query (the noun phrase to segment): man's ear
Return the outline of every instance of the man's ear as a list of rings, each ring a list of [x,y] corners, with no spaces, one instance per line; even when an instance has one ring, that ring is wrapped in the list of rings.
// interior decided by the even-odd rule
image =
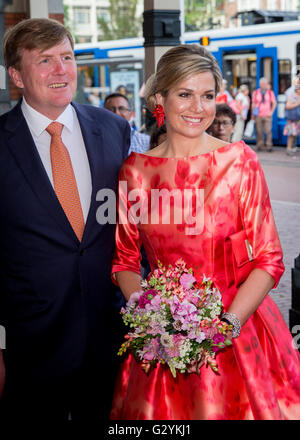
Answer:
[[[14,67],[10,66],[8,69],[8,72],[11,79],[18,88],[24,88],[24,85],[22,80],[22,76],[20,72],[16,69]]]

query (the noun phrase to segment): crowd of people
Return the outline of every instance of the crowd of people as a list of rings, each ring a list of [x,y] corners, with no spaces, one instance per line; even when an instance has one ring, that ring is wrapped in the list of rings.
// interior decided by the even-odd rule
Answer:
[[[223,79],[220,90],[216,97],[217,109],[222,109],[232,121],[230,124],[223,126],[216,130],[218,124],[217,115],[213,125],[208,128],[208,133],[223,139],[223,130],[230,132],[231,136],[227,141],[233,142],[237,142],[243,139],[255,139],[256,143],[257,151],[273,152],[272,135],[272,120],[273,114],[277,106],[277,101],[274,93],[271,89],[270,84],[266,78],[262,77],[259,82],[259,88],[253,91],[251,98],[248,84],[243,84],[237,89],[234,98],[227,89],[227,81]],[[283,133],[287,138],[287,144],[286,151],[287,155],[293,155],[297,150],[296,141],[300,131],[300,78],[295,77],[291,87],[285,92],[286,100],[285,109],[287,121]],[[130,151],[143,152],[158,145],[156,138],[158,128],[152,115],[145,106],[143,110],[144,119],[144,123],[139,133],[135,126],[131,131],[131,146]],[[129,100],[126,96],[120,93],[113,93],[105,97],[104,107],[110,109],[131,122],[134,116],[134,112],[130,108]],[[117,111],[115,106],[107,106],[107,100],[112,99],[127,100],[127,104],[120,107],[124,109],[124,112]],[[151,135],[156,140],[153,144],[153,138],[150,142]],[[247,121],[249,131],[245,130]],[[220,132],[220,137],[216,134]]]
[[[273,152],[272,135],[273,114],[277,106],[277,101],[275,95],[267,78],[261,77],[259,81],[259,88],[255,90],[250,95],[250,89],[248,84],[241,84],[237,89],[231,86],[229,92],[227,80],[223,79],[218,93],[215,99],[217,105],[225,104],[230,107],[235,114],[234,130],[230,139],[231,142],[237,142],[243,139],[248,140],[255,141],[258,152],[262,151]],[[147,107],[143,105],[142,112],[142,125],[139,131],[134,122],[135,113],[130,107],[130,102],[126,94],[126,87],[121,87],[113,93],[105,97],[104,102],[100,100],[99,92],[91,92],[88,96],[88,102],[98,107],[103,106],[107,108],[106,104],[111,95],[116,99],[126,99],[127,103],[121,107],[128,110],[114,112],[128,120],[133,130],[131,131],[132,145],[129,151],[144,152],[154,145],[149,141],[152,133],[156,136],[156,128],[155,119]],[[285,114],[287,121],[282,134],[287,137],[286,154],[292,157],[297,150],[297,138],[300,132],[300,111],[299,90],[300,78],[297,76],[292,79],[292,85],[284,92],[286,101],[285,106]],[[208,128],[210,133],[215,132],[212,128]],[[147,136],[139,136],[139,132],[144,134]]]
[[[156,72],[148,79],[145,96],[147,107],[158,122],[148,134],[135,132],[129,125],[132,110],[125,96],[117,92],[107,96],[103,108],[73,103],[77,78],[73,39],[67,28],[52,19],[26,19],[8,30],[3,39],[3,54],[10,78],[23,93],[23,97],[13,109],[0,117],[1,201],[2,207],[0,241],[1,274],[0,281],[0,324],[6,329],[6,349],[0,352],[0,426],[50,426],[69,420],[89,426],[109,420],[295,420],[300,418],[300,357],[278,308],[268,294],[278,283],[284,271],[283,255],[272,212],[266,181],[256,153],[240,139],[232,143],[232,136],[241,137],[249,107],[258,128],[259,147],[263,148],[262,133],[266,133],[266,148],[271,150],[270,123],[276,101],[267,81],[261,78],[260,88],[253,93],[251,108],[246,85],[232,101],[222,89],[223,101],[216,99],[223,82],[217,60],[204,48],[195,44],[177,46],[169,49],[158,61]],[[158,267],[158,259],[165,267],[181,258],[193,269],[196,279],[210,277],[223,296],[224,312],[219,318],[229,325],[226,338],[232,343],[217,354],[219,373],[203,366],[201,358],[195,359],[190,372],[175,377],[162,363],[146,374],[131,353],[120,364],[116,354],[125,333],[120,321],[119,308],[141,291],[142,254],[152,270]],[[175,222],[176,212],[182,210],[182,203],[161,207],[160,216],[169,208],[174,214],[168,223],[151,221],[145,222],[130,222],[124,218],[134,205],[133,195],[142,190],[145,195],[160,189],[180,192],[184,198],[187,189],[203,193],[204,203],[195,209],[204,219],[201,231],[185,232],[189,221]],[[296,81],[287,104],[288,110],[298,107],[299,86]],[[122,209],[107,201],[112,195],[127,207]],[[288,136],[296,137],[288,120]],[[240,111],[236,113],[230,105],[234,100]],[[108,211],[111,221],[101,214]],[[148,204],[140,206],[139,210],[148,209]]]

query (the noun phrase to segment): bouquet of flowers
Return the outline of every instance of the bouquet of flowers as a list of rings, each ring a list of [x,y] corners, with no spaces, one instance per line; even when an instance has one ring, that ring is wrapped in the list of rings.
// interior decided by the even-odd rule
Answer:
[[[158,363],[167,364],[175,378],[178,369],[181,373],[190,372],[192,366],[200,363],[208,365],[217,373],[218,369],[215,358],[217,351],[231,344],[230,340],[225,337],[227,332],[233,327],[219,319],[223,308],[221,294],[210,279],[204,276],[201,282],[197,282],[191,268],[187,270],[185,261],[179,259],[174,266],[165,267],[158,261],[158,268],[149,275],[147,280],[142,280],[142,290],[132,294],[125,308],[121,309],[123,321],[131,329],[126,336],[118,354],[121,355],[130,349],[136,358],[142,362],[142,367],[145,372]]]

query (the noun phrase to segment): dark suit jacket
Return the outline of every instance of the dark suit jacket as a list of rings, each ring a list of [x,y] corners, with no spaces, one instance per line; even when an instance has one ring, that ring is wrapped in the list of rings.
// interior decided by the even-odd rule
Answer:
[[[9,368],[47,379],[72,374],[80,365],[88,345],[101,364],[112,361],[117,343],[117,311],[113,307],[115,289],[111,282],[110,274],[114,243],[115,224],[99,225],[96,219],[96,211],[101,203],[95,199],[99,189],[109,188],[116,192],[118,173],[121,163],[127,157],[130,140],[130,131],[128,122],[103,109],[73,103],[79,120],[88,156],[92,180],[92,192],[91,203],[82,242],[79,242],[60,205],[39,156],[19,103],[15,108],[0,117],[0,324],[6,328],[6,356],[8,372]]]

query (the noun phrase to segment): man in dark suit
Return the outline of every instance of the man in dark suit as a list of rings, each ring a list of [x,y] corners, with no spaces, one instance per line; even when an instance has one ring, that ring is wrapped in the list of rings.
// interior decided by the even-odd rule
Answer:
[[[115,291],[110,277],[111,261],[113,253],[115,225],[99,221],[98,211],[101,203],[98,191],[104,189],[116,191],[118,172],[122,161],[127,157],[130,140],[130,128],[125,120],[103,109],[71,103],[76,90],[77,69],[74,57],[72,36],[64,26],[54,20],[42,19],[29,19],[21,22],[7,32],[3,42],[3,53],[10,77],[23,92],[23,98],[12,110],[0,117],[0,199],[1,203],[0,226],[0,323],[6,330],[6,348],[3,352],[4,362],[0,359],[0,385],[6,371],[6,379],[0,406],[0,418],[7,420],[32,422],[74,420],[89,420],[100,421],[108,418],[117,364],[116,353],[119,342],[119,318],[114,302]]]

